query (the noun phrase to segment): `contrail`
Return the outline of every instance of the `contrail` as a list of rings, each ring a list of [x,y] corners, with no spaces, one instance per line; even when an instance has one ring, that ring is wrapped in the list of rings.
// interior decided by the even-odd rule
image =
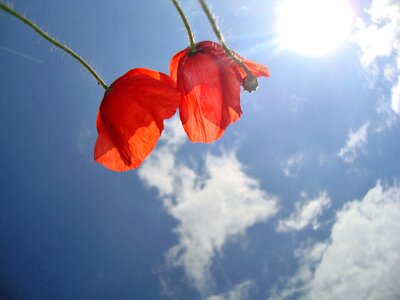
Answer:
[[[43,61],[28,55],[14,50],[7,47],[1,46],[0,45],[0,50],[2,50],[6,52],[14,54],[18,56],[34,62],[39,63],[43,63]]]

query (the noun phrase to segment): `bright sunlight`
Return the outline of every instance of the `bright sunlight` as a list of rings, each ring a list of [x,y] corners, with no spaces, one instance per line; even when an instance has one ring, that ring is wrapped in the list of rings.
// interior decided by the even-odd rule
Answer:
[[[296,0],[284,0],[282,4],[279,8],[278,17],[278,40],[279,44],[282,48],[291,49],[302,54],[317,56],[327,54],[339,46],[345,39],[351,30],[353,13],[349,5],[346,0],[306,0],[302,1]]]

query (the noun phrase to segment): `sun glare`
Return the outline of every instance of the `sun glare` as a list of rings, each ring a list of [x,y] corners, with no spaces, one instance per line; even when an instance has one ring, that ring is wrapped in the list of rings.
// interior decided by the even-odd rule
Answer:
[[[279,9],[278,16],[278,39],[279,45],[283,48],[288,48],[306,55],[323,55],[330,52],[339,46],[345,39],[351,30],[353,14],[349,4],[344,0],[284,0]]]

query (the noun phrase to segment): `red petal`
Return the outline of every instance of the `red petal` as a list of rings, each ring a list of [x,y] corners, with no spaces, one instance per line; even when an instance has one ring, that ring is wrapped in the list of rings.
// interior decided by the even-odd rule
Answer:
[[[240,83],[235,71],[231,65],[231,59],[222,53],[220,47],[215,47],[217,44],[210,42],[197,43],[197,52],[193,54],[189,54],[187,50],[182,51],[175,55],[171,63],[170,73],[172,78],[177,78],[178,87],[183,94],[183,98],[179,108],[181,120],[184,128],[189,138],[193,142],[200,142],[209,143],[214,141],[221,137],[228,125],[239,119],[242,112],[240,105]]]
[[[99,109],[97,120],[98,139],[95,146],[94,157],[97,162],[114,171],[126,171],[139,166],[153,149],[164,127],[163,120],[173,116],[180,102],[181,96],[174,83],[168,76],[162,73],[145,69],[133,69],[115,81],[106,92]]]
[[[270,72],[268,68],[261,64],[250,61],[242,58],[242,61],[246,66],[252,74],[252,75],[256,77],[260,77],[265,76],[263,77],[268,77],[270,76]]]
[[[263,65],[258,63],[253,62],[245,59],[236,54],[235,54],[240,60],[249,70],[252,74],[252,75],[256,77],[260,77],[264,76],[265,77],[269,77],[270,75],[269,69]],[[238,65],[235,65],[238,67],[236,67],[241,76],[242,80],[247,77],[247,73]]]
[[[269,77],[270,75],[269,69],[263,65],[258,63],[253,62],[242,57],[240,55],[233,51],[230,52],[247,67],[252,74],[253,76],[258,77],[263,77],[261,76]],[[214,52],[219,53],[216,55],[229,57],[224,50],[221,45],[211,42],[203,42],[212,47],[219,50],[214,50]],[[229,58],[232,66],[240,75],[241,80],[242,80],[247,77],[247,73],[235,62],[230,58]]]
[[[175,54],[171,60],[169,68],[170,72],[170,77],[173,81],[177,82],[177,75],[179,63],[182,57],[187,56],[189,53],[189,48],[187,48]]]

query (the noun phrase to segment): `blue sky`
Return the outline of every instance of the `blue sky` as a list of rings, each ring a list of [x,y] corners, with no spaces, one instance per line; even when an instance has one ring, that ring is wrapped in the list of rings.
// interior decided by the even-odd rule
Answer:
[[[97,136],[95,120],[104,91],[78,63],[51,45],[15,18],[0,11],[0,245],[0,299],[206,299],[210,300],[279,299],[398,299],[400,270],[400,170],[398,161],[400,150],[400,58],[398,51],[400,40],[400,3],[394,0],[352,1],[356,21],[345,41],[327,55],[309,56],[279,46],[277,32],[280,1],[209,1],[229,46],[246,58],[267,65],[272,77],[260,79],[257,92],[241,94],[243,115],[218,142],[207,145],[189,143],[178,118],[169,120],[158,146],[139,169],[124,173],[114,173],[93,161],[93,147]],[[88,60],[109,84],[131,68],[146,67],[167,73],[170,57],[188,45],[185,31],[170,1],[43,1],[39,3],[13,0],[14,7]],[[183,2],[197,40],[216,40],[196,0]]]

